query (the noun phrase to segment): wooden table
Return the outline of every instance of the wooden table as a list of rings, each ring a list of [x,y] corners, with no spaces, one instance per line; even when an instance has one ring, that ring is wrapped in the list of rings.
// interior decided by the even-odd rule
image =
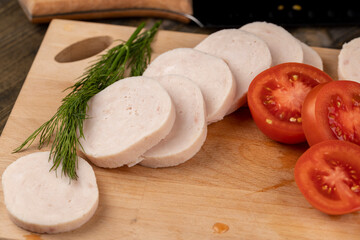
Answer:
[[[277,154],[278,165],[275,164],[275,169],[280,168],[285,172],[276,177],[265,176],[268,180],[267,185],[260,189],[254,185],[247,186],[247,181],[254,171],[249,171],[245,166],[256,169],[257,165],[248,159],[260,159],[260,166],[266,166],[267,162],[266,155],[256,149],[259,147],[254,142],[250,145],[259,156],[249,156],[247,152],[239,151],[235,158],[244,160],[243,165],[238,165],[239,173],[230,167],[220,171],[212,171],[212,169],[220,169],[215,165],[208,167],[206,160],[208,151],[219,148],[217,139],[218,135],[224,132],[224,126],[228,126],[223,122],[212,127],[210,134],[208,145],[198,157],[198,161],[193,161],[186,165],[182,165],[181,169],[190,174],[186,181],[194,181],[201,184],[193,184],[188,182],[184,188],[164,187],[166,181],[158,180],[165,176],[171,176],[171,184],[183,181],[184,171],[179,174],[167,174],[162,171],[151,170],[138,167],[109,172],[115,178],[125,176],[125,180],[133,181],[135,186],[140,188],[139,193],[144,186],[139,184],[135,180],[134,176],[141,176],[142,183],[147,182],[146,189],[163,188],[162,194],[156,195],[150,191],[150,195],[145,195],[144,206],[152,206],[156,205],[157,208],[153,208],[154,212],[158,207],[170,207],[182,204],[179,198],[176,203],[169,202],[169,206],[163,206],[163,204],[156,204],[158,199],[164,199],[164,195],[169,194],[171,195],[180,190],[183,194],[187,196],[189,205],[187,205],[191,211],[193,200],[198,200],[193,204],[201,204],[204,200],[209,198],[201,188],[203,179],[193,174],[194,164],[199,164],[211,170],[211,175],[206,172],[202,172],[209,178],[204,182],[210,182],[214,183],[213,187],[216,197],[220,199],[223,197],[231,198],[236,191],[235,198],[240,197],[250,206],[254,200],[260,201],[267,196],[270,202],[286,201],[290,204],[297,205],[282,196],[290,196],[294,188],[294,179],[284,178],[280,183],[278,178],[287,177],[291,176],[292,170],[294,163],[294,155],[298,155],[304,150],[305,146],[301,145],[294,148],[287,148]],[[15,0],[0,0],[0,50],[0,84],[0,130],[2,130],[8,116],[16,99],[46,31],[48,27],[48,24],[38,25],[34,25],[28,22],[25,16]],[[339,27],[335,28],[288,28],[292,33],[301,40],[313,46],[340,48],[342,43],[360,35],[360,28],[352,27]],[[203,29],[191,24],[187,25],[167,20],[162,24],[162,29],[187,32],[206,33],[210,33],[216,29]],[[150,27],[156,19],[150,18],[122,19],[101,20],[96,22],[111,23],[111,24],[137,26],[142,21],[146,21]],[[261,215],[264,210],[273,205],[265,205],[250,216],[254,219],[241,219],[244,228],[258,218],[257,214]],[[222,187],[225,182],[221,181],[229,176],[233,179],[240,190],[233,191],[228,187]],[[2,151],[8,148],[11,143],[8,139],[6,133],[13,132],[7,130],[11,129],[11,124],[9,124],[1,139],[4,144],[0,145]],[[239,122],[249,123],[249,118],[242,119],[249,114],[236,114],[229,118],[227,124],[241,119]],[[113,190],[104,179],[100,177],[99,184],[104,195]],[[332,217],[330,225],[324,224],[324,228],[319,230],[324,231],[324,236],[332,234],[328,231],[336,224],[337,217]],[[345,226],[350,221],[352,229],[357,229],[357,222],[351,222],[351,218],[356,219],[356,214],[345,216],[342,222]],[[267,148],[275,149],[279,149],[279,144],[269,141],[264,143]],[[271,224],[282,218],[281,216],[273,216],[275,217],[262,220]],[[280,195],[273,198],[269,198],[270,195],[269,190],[279,191]],[[197,237],[190,232],[179,232],[180,236],[188,236],[184,239],[189,239],[189,236]],[[41,239],[36,235],[23,235],[28,239]],[[213,163],[220,163],[220,157],[215,154]],[[222,209],[221,202],[213,201],[220,206],[212,209],[218,210]],[[256,125],[252,124],[253,129],[244,128],[253,134]],[[233,144],[235,147],[240,146],[240,142],[245,139],[241,139]],[[205,208],[197,210],[202,214],[210,209]],[[142,221],[135,218],[133,223],[144,224]],[[98,169],[99,175],[102,175],[106,170]],[[263,136],[258,131],[257,137],[263,140]],[[267,233],[267,229],[260,229],[265,236]],[[153,211],[148,211],[150,217],[154,217]],[[244,208],[240,210],[248,213],[248,208]],[[146,237],[147,232],[146,231],[139,233]],[[32,94],[36,95],[36,91],[26,91]],[[305,218],[302,223],[310,225]],[[123,186],[127,186],[127,181],[122,181]],[[320,229],[315,224],[313,231]],[[269,167],[268,172],[273,173],[273,169]],[[173,169],[167,169],[165,171],[172,173]],[[151,179],[155,181],[149,183],[146,179]],[[314,215],[320,215],[318,211],[314,211]],[[286,232],[285,225],[280,230]],[[307,204],[301,197],[301,203]],[[208,231],[212,225],[206,225]],[[236,227],[230,233],[234,235]],[[226,210],[233,211],[232,206]],[[244,137],[251,135],[245,132]],[[129,200],[128,204],[136,204]],[[257,181],[263,181],[260,176]],[[26,107],[19,112],[26,111]],[[194,195],[189,195],[188,193],[197,193]],[[231,135],[228,139],[234,139]],[[242,176],[238,182],[238,176]],[[104,207],[100,215],[104,213]],[[49,104],[42,101],[44,105]],[[235,206],[238,203],[232,202]],[[211,214],[218,214],[216,211]],[[127,198],[123,198],[125,203]],[[103,228],[104,232],[108,228]],[[54,237],[49,234],[49,238]],[[32,79],[38,79],[37,76]],[[119,233],[122,230],[117,229]],[[40,84],[44,86],[48,84]],[[109,174],[108,170],[105,174]],[[133,191],[137,191],[136,187]],[[140,172],[146,170],[146,172]]]
[[[5,125],[17,97],[45,33],[49,24],[33,24],[28,21],[17,1],[13,0],[1,0],[0,3],[0,95],[0,135]],[[341,48],[343,43],[352,39],[352,38],[360,36],[360,27],[349,26],[347,27],[319,28],[288,28],[288,30],[301,40],[312,46],[336,48]],[[167,30],[172,30],[184,32],[209,33],[216,31],[218,29],[204,29],[200,28],[194,24],[185,24],[169,20],[165,20],[160,28]],[[141,22],[145,21],[150,27],[156,19],[152,18],[123,18],[121,19],[113,19],[95,20],[99,22],[120,25],[136,26]]]

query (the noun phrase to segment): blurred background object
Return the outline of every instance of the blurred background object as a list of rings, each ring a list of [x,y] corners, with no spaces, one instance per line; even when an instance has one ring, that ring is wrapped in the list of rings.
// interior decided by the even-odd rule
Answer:
[[[328,26],[351,25],[360,24],[360,10],[357,2],[346,0],[340,2],[336,1],[320,1],[298,0],[285,0],[263,1],[249,1],[245,3],[241,1],[222,0],[220,5],[218,1],[210,1],[206,3],[206,11],[204,8],[204,1],[199,1],[193,0],[193,15],[206,26],[225,27],[237,27],[250,22],[257,21],[266,21],[285,26]]]
[[[225,28],[230,27],[238,27],[246,23],[254,21],[267,21],[278,24],[291,26],[298,25],[325,25],[356,24],[360,23],[360,10],[357,3],[353,1],[345,0],[340,3],[336,1],[283,0],[269,1],[249,1],[245,3],[240,1],[229,0],[215,1],[189,0],[106,0],[94,0],[90,1],[86,0],[18,0],[29,20],[33,22],[45,22],[49,21],[53,18],[78,19],[91,19],[125,17],[155,17],[166,18],[180,21],[186,23],[192,21],[200,26]]]
[[[355,7],[356,3],[348,1],[337,2],[337,7],[331,3],[323,1],[296,1],[291,0],[283,1],[257,1],[250,2],[240,8],[236,6],[244,1],[198,1],[182,0],[145,0],[149,4],[158,4],[159,9],[169,9],[165,12],[172,14],[166,15],[158,15],[151,10],[120,16],[92,15],[88,21],[119,25],[136,26],[145,21],[150,26],[158,19],[164,19],[161,29],[185,32],[209,34],[225,27],[236,27],[248,22],[259,20],[272,22],[282,25],[296,37],[311,46],[333,48],[341,48],[343,43],[360,36],[360,25],[359,16],[360,8]],[[31,11],[44,7],[50,2],[59,4],[63,1],[67,2],[66,8],[59,5],[51,5],[52,12],[73,7],[78,7],[76,13],[80,16],[79,6],[83,3],[92,3],[96,6],[111,6],[105,4],[119,4],[120,0],[105,1],[101,0],[22,0],[17,1],[11,0],[0,0],[0,124],[0,133],[1,133],[29,70],[48,27],[48,23],[34,24],[28,19],[34,20],[34,16],[30,15]],[[143,6],[144,1],[138,0],[121,1],[127,4],[139,4]],[[206,27],[199,27],[199,24],[187,17],[194,16]],[[178,14],[175,10],[181,5],[182,14]],[[59,12],[52,17],[62,17]],[[127,9],[138,10],[133,7]],[[48,17],[46,22],[52,18]]]
[[[191,16],[192,10],[191,0],[126,0],[90,0],[92,1],[84,0],[18,0],[28,18],[31,22],[47,22],[54,18],[71,19],[96,19],[124,17],[155,17],[166,18],[184,22],[189,22],[188,16]]]

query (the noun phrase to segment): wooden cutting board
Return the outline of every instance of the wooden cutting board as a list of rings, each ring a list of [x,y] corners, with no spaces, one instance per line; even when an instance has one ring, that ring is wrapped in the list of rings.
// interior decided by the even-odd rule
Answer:
[[[266,137],[258,130],[251,117],[248,108],[244,107],[219,122],[210,125],[207,140],[198,154],[186,163],[176,167],[161,169],[151,169],[140,166],[111,169],[103,169],[94,166],[100,191],[100,203],[95,215],[90,221],[80,228],[68,233],[53,235],[38,235],[30,233],[15,226],[8,218],[4,204],[2,188],[0,188],[0,239],[153,239],[157,240],[182,239],[303,239],[360,239],[360,215],[356,213],[339,216],[328,216],[311,207],[301,194],[294,181],[293,171],[296,160],[307,148],[307,144],[286,145],[275,142]],[[127,39],[135,29],[128,27],[62,20],[54,20],[50,25],[45,37],[0,139],[0,175],[11,162],[22,156],[38,150],[34,147],[14,155],[10,152],[39,126],[53,115],[66,93],[61,91],[73,84],[75,80],[96,57],[92,57],[74,62],[60,63],[55,60],[55,56],[69,45],[88,38],[99,37],[85,42],[88,46],[78,44],[72,47],[76,56],[65,54],[56,57],[62,61],[78,57],[85,48],[88,53],[114,39]],[[153,45],[154,56],[168,50],[179,47],[193,47],[207,36],[203,35],[165,31],[160,31]],[[323,58],[325,69],[335,79],[338,50],[315,48]],[[230,229],[223,233],[218,233],[214,227],[217,223],[225,224]],[[100,43],[94,44],[98,39]]]

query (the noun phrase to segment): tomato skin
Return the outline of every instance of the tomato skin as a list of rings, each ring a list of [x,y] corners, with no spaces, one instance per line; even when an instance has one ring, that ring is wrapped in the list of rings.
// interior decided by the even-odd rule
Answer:
[[[320,128],[318,119],[316,118],[315,109],[315,105],[317,97],[317,95],[320,90],[325,84],[320,84],[314,88],[309,92],[304,101],[304,103],[302,109],[302,125],[304,133],[306,140],[310,146],[311,146],[326,139],[330,140],[331,139],[336,139],[334,135],[333,137],[328,133],[324,132],[324,128]]]
[[[336,136],[330,126],[329,119],[329,108],[333,108],[331,105],[331,99],[337,96],[341,97],[346,102],[348,106],[354,101],[351,97],[352,94],[358,94],[360,97],[360,84],[352,81],[341,80],[328,83],[320,84],[311,90],[304,100],[302,111],[302,124],[304,133],[307,141],[310,146],[325,140],[346,140],[340,137]],[[351,108],[350,106],[349,111],[354,111]],[[347,122],[352,121],[349,118]],[[349,142],[352,140],[348,137]]]
[[[312,66],[301,63],[294,63],[290,62],[277,65],[262,72],[254,78],[249,87],[247,97],[249,108],[254,121],[259,129],[267,136],[273,140],[288,144],[293,144],[306,141],[301,122],[301,116],[293,119],[300,119],[297,123],[282,120],[277,117],[265,106],[264,99],[264,88],[271,88],[267,86],[275,86],[279,84],[286,88],[292,84],[289,81],[289,74],[300,76],[299,79],[305,79],[306,83],[302,89],[300,86],[300,90],[296,93],[302,93],[295,97],[298,105],[294,108],[297,108],[300,115],[302,103],[307,93],[308,92],[302,92],[303,88],[307,91],[320,83],[333,81],[331,77],[324,72]]]
[[[360,155],[360,146],[349,142],[337,140],[327,140],[314,145],[302,154],[296,163],[294,171],[295,181],[299,189],[308,202],[317,209],[327,214],[333,215],[337,215],[349,213],[360,210],[360,162],[358,158]]]

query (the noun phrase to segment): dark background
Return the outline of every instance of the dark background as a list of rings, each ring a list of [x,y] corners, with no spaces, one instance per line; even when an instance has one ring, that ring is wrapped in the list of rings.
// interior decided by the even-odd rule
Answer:
[[[37,52],[49,24],[34,24],[28,21],[17,1],[13,0],[0,0],[0,135],[4,127],[24,81]],[[305,26],[285,26],[295,37],[311,46],[333,48],[340,49],[343,43],[360,36],[360,24],[356,25],[346,25],[342,26],[338,24],[335,26],[319,26],[315,27]],[[185,32],[204,33],[209,34],[220,29],[212,28],[201,28],[193,23],[186,24],[169,20],[164,20],[161,29]],[[99,22],[119,25],[136,26],[144,21],[150,26],[158,19],[150,18],[120,18],[116,19],[92,20],[95,22]]]

